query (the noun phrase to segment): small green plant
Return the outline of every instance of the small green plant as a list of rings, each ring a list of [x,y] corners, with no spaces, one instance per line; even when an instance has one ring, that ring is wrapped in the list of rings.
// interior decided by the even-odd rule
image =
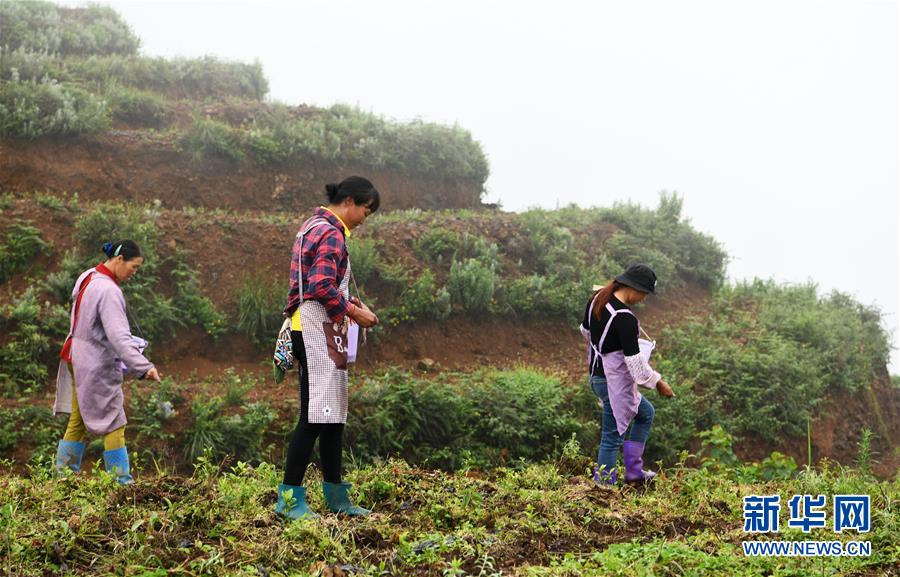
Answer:
[[[348,251],[350,258],[352,272],[359,285],[365,285],[375,272],[380,269],[379,252],[382,244],[381,240],[370,237],[358,237],[355,235],[348,240]]]
[[[135,429],[139,444],[143,439],[154,439],[164,441],[170,441],[174,436],[164,431],[164,426],[176,416],[176,407],[184,400],[171,379],[166,378],[160,383],[155,385],[150,389],[138,390],[137,386],[133,386],[130,404],[129,427]]]
[[[268,278],[254,277],[247,276],[237,290],[235,299],[238,311],[237,324],[237,329],[246,335],[257,345],[271,345],[283,321],[283,310],[286,299],[287,289],[282,283]]]
[[[253,387],[252,382],[246,380],[236,373],[232,367],[228,367],[225,372],[225,391],[224,400],[227,406],[240,406],[244,404],[246,395]]]
[[[458,306],[463,310],[470,313],[480,313],[487,312],[491,305],[496,283],[496,276],[492,268],[473,258],[469,258],[461,262],[456,260],[451,266],[450,272],[447,283],[447,287],[453,304]]]
[[[160,127],[165,123],[168,106],[165,98],[157,93],[117,84],[110,84],[107,88],[106,97],[113,119],[135,125],[151,127]]]
[[[27,265],[39,254],[49,254],[50,246],[43,240],[40,230],[32,226],[29,220],[12,224],[6,229],[4,243],[0,245],[0,284],[6,282],[18,271]]]
[[[216,339],[225,332],[226,324],[226,316],[218,310],[211,300],[202,294],[199,274],[197,269],[188,264],[188,254],[179,250],[174,257],[174,266],[171,274],[176,287],[176,296],[174,300],[174,306],[180,311],[183,321],[201,326],[207,334]]]
[[[34,197],[37,203],[41,206],[59,212],[65,211],[66,207],[62,199],[54,195],[47,193],[36,193]]]
[[[456,253],[460,246],[461,242],[460,235],[454,231],[443,228],[429,228],[417,241],[415,247],[416,253],[421,259],[434,263],[440,263],[448,259]]]
[[[225,123],[206,117],[195,116],[191,127],[183,136],[180,141],[181,149],[195,161],[200,162],[208,158],[222,158],[235,162],[241,161],[245,156],[242,148],[240,132]]]
[[[702,442],[702,449],[701,466],[705,468],[710,468],[717,469],[725,467],[732,467],[738,464],[738,460],[733,451],[732,446],[733,440],[732,436],[719,425],[716,425],[708,430],[700,432],[698,435]]]
[[[858,445],[857,465],[861,474],[872,476],[872,450],[871,445],[874,434],[871,429],[866,428],[862,431]]]
[[[39,301],[35,288],[29,288],[10,303],[0,307],[0,328],[7,337],[4,344],[0,347],[0,391],[5,396],[13,396],[23,391],[30,392],[38,390],[43,384],[48,375],[49,355],[57,351],[68,331],[68,313],[63,307]]]
[[[221,428],[220,413],[225,401],[220,397],[213,397],[207,400],[197,397],[192,400],[191,408],[192,423],[185,436],[184,452],[185,456],[189,461],[193,461],[204,454],[205,450],[215,450],[216,447],[220,447],[224,441],[224,433]]]

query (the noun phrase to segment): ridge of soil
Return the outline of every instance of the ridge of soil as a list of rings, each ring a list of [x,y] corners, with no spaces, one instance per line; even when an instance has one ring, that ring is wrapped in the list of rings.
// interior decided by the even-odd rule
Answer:
[[[0,190],[7,192],[49,191],[56,194],[77,192],[82,199],[97,200],[146,202],[158,199],[167,207],[177,208],[192,206],[241,210],[296,211],[303,212],[322,203],[325,184],[353,174],[367,175],[383,195],[391,197],[390,209],[481,208],[482,183],[444,180],[413,174],[403,174],[358,164],[314,161],[282,163],[268,166],[211,158],[197,163],[178,149],[177,134],[144,130],[114,130],[101,136],[76,138],[47,138],[36,140],[0,140]]]

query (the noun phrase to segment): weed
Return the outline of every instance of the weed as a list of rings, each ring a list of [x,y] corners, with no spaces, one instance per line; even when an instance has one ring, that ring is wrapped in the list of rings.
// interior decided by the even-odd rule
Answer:
[[[251,341],[258,345],[269,345],[273,342],[277,332],[283,321],[283,309],[287,293],[287,289],[280,282],[265,278],[247,276],[237,290],[235,299],[238,311],[237,324],[237,329],[249,337]]]

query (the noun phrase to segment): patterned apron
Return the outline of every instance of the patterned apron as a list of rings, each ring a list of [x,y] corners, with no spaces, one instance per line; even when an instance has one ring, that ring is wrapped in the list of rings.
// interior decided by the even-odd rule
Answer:
[[[308,423],[346,423],[348,408],[348,377],[347,366],[349,317],[345,317],[342,323],[334,323],[329,317],[324,306],[317,300],[302,300],[302,277],[300,313],[304,346],[305,346],[309,376],[309,396]],[[349,282],[351,270],[348,254],[347,270],[339,285],[339,290],[345,299],[349,299]],[[333,226],[324,219],[315,219],[308,223],[297,235],[301,237],[314,227],[322,225]]]
[[[615,418],[619,435],[624,435],[634,417],[637,413],[641,398],[635,382],[628,369],[625,359],[624,352],[620,350],[605,354],[601,354],[602,347],[616,314],[624,313],[634,315],[630,309],[615,309],[611,304],[607,303],[606,308],[610,315],[610,319],[606,325],[597,346],[591,345],[594,349],[595,363],[597,358],[602,359],[604,375],[607,381],[608,393],[611,409]],[[648,361],[655,345],[651,340],[638,339],[641,356]],[[640,331],[640,321],[638,325]]]

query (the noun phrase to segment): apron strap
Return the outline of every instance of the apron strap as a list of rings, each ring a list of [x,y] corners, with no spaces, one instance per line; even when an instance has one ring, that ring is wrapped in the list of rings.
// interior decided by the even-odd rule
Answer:
[[[296,240],[299,244],[297,260],[298,267],[299,287],[299,300],[298,307],[304,302],[303,295],[304,291],[303,282],[301,256],[302,258],[302,238],[313,229],[323,224],[333,226],[325,219],[321,217],[310,218],[302,227],[296,236]]]

